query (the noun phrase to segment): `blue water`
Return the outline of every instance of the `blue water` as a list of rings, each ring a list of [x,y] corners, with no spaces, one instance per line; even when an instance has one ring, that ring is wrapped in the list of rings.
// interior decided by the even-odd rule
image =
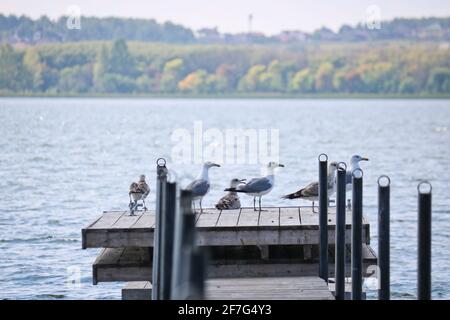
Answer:
[[[91,266],[99,250],[81,250],[81,228],[93,221],[104,209],[126,209],[128,184],[142,173],[147,175],[150,185],[154,186],[154,160],[160,156],[166,157],[182,184],[197,174],[199,165],[170,162],[174,144],[169,138],[175,129],[186,129],[192,133],[195,121],[203,120],[203,130],[216,128],[222,131],[229,128],[254,129],[280,129],[280,160],[286,167],[278,172],[275,189],[262,200],[267,205],[293,204],[280,199],[280,195],[294,191],[317,176],[317,155],[325,151],[332,160],[347,161],[354,152],[369,157],[371,161],[363,164],[365,189],[364,210],[372,225],[372,245],[376,250],[376,179],[381,174],[388,174],[392,179],[391,240],[392,297],[400,299],[412,299],[416,293],[417,215],[417,182],[427,178],[433,185],[433,299],[450,299],[450,195],[450,100],[194,100],[118,99],[0,99],[0,299],[119,299],[121,284],[106,284],[92,285]],[[233,177],[251,177],[259,174],[259,164],[236,165],[224,162],[222,168],[211,169],[212,190],[204,200],[204,206],[212,206],[223,193],[223,189]],[[243,205],[251,205],[251,198],[242,198]],[[369,289],[369,297],[374,297],[374,291]],[[152,192],[150,207],[154,205]]]

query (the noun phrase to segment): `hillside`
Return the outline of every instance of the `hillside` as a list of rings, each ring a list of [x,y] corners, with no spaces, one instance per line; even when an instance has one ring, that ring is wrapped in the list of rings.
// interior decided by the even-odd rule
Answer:
[[[14,94],[113,94],[262,94],[270,93],[279,95],[296,94],[376,94],[380,95],[395,94],[450,94],[450,52],[448,45],[431,42],[388,41],[339,43],[333,42],[299,45],[274,45],[171,44],[118,41],[80,42],[29,46],[17,48],[7,45],[0,46],[0,91],[3,95]]]

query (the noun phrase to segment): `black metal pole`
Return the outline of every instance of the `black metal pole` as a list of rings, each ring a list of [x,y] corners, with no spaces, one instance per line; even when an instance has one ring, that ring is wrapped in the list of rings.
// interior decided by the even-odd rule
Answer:
[[[345,300],[345,246],[346,216],[346,166],[344,163],[340,163],[337,172],[337,185],[336,208],[336,218],[335,241],[335,298],[338,300]]]
[[[175,220],[174,251],[173,249],[172,271],[173,269],[171,285],[172,286],[171,293],[171,299],[183,299],[183,288],[187,273],[186,271],[187,267],[185,261],[185,255],[187,238],[186,231],[192,224],[192,216],[194,216],[194,226],[195,224],[195,216],[192,212],[192,195],[191,191],[181,190],[180,195],[180,204],[177,208]]]
[[[161,218],[161,238],[160,267],[160,282],[159,286],[160,292],[160,299],[165,300],[170,299],[172,269],[172,265],[174,241],[175,215],[176,203],[176,183],[167,182],[166,187],[166,209]]]
[[[378,182],[378,268],[379,272],[378,273],[378,300],[390,300],[390,178],[384,175],[379,177]]]
[[[421,182],[418,186],[418,300],[431,300],[431,228],[432,206],[432,188],[430,182]],[[425,185],[429,186],[427,190],[423,190]]]
[[[362,300],[362,229],[363,207],[363,173],[361,169],[356,169],[352,174],[352,198],[353,202],[352,209],[352,236],[351,249],[352,257],[351,261],[352,273],[352,291],[351,296],[352,300]]]
[[[328,282],[328,215],[328,185],[327,176],[328,158],[326,154],[322,154],[318,156],[319,164],[319,277],[323,279]]]
[[[161,299],[159,286],[160,282],[160,268],[161,264],[160,260],[161,244],[161,226],[162,216],[165,210],[166,203],[165,199],[167,178],[167,172],[166,163],[164,159],[158,159],[157,162],[156,205],[155,216],[154,241],[153,247],[152,280],[152,300],[157,300]]]

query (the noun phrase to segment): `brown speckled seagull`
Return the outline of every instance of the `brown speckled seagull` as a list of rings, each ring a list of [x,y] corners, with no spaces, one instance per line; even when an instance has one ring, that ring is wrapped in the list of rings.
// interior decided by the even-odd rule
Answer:
[[[303,199],[307,200],[312,201],[312,209],[314,213],[314,205],[315,201],[318,201],[319,189],[319,185],[318,181],[313,181],[303,188],[293,193],[283,196],[282,199]],[[337,169],[338,163],[336,162],[332,162],[329,164],[327,177],[328,185],[328,195],[329,197],[333,195],[335,191],[335,173]]]
[[[241,206],[239,197],[236,191],[229,191],[228,194],[221,198],[215,206],[218,210],[228,210],[239,209]],[[239,184],[245,183],[246,179],[238,179],[236,178],[231,180],[230,184],[230,188],[232,189],[236,188]]]
[[[130,201],[133,201],[136,205],[139,200],[142,200],[144,208],[144,210],[147,210],[145,203],[146,198],[150,192],[150,188],[146,182],[145,179],[145,175],[141,175],[138,182],[134,182],[130,185],[129,190]]]

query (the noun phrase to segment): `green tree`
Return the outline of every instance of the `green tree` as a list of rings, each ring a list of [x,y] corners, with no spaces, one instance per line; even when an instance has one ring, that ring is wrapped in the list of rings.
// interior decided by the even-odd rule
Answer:
[[[184,70],[184,64],[182,59],[178,58],[166,62],[164,65],[163,70],[159,83],[160,91],[165,92],[174,92],[177,90],[177,86],[179,81],[180,80]]]
[[[428,79],[427,86],[427,90],[434,93],[450,93],[450,69],[446,68],[433,68]]]
[[[31,88],[33,90],[40,91],[43,89],[44,81],[43,77],[44,67],[41,62],[39,54],[36,49],[32,48],[33,49],[26,50],[23,60],[25,66],[31,75],[32,79]]]
[[[297,92],[310,93],[314,91],[314,78],[309,68],[306,68],[301,70],[296,73],[295,74],[290,82],[289,87],[291,91]]]
[[[109,55],[108,68],[108,72],[128,76],[135,75],[134,65],[134,61],[131,55],[129,54],[128,49],[126,42],[122,39],[114,41],[114,42]]]
[[[334,88],[333,85],[334,68],[332,64],[328,62],[325,62],[321,63],[316,73],[315,78],[315,89],[319,92],[332,92]]]
[[[251,67],[250,67],[247,73],[240,81],[238,87],[239,91],[250,92],[254,91],[258,91],[260,88],[260,80],[261,74],[265,73],[266,67],[263,65],[256,65]]]
[[[2,45],[0,48],[0,90],[6,90],[16,92],[24,91],[32,89],[32,74],[28,71],[23,62],[23,54],[15,51],[10,45]]]

